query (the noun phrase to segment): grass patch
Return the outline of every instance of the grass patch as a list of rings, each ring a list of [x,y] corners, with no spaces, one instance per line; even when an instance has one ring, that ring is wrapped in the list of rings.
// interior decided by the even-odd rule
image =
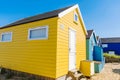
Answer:
[[[103,53],[104,57],[115,58],[116,59],[120,59],[120,56],[118,55],[105,53],[104,54]]]
[[[106,63],[110,63],[111,61],[111,63],[116,62],[120,62],[120,56],[118,55],[112,54],[104,53],[105,61]]]

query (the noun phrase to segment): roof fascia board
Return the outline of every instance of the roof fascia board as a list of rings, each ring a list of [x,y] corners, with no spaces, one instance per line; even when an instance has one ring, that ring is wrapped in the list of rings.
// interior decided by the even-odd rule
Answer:
[[[78,4],[75,5],[59,13],[58,16],[60,18],[67,14],[73,10],[77,8],[80,15],[80,20],[81,18],[83,28],[86,35],[88,34],[86,28],[81,14],[80,9],[78,5]]]

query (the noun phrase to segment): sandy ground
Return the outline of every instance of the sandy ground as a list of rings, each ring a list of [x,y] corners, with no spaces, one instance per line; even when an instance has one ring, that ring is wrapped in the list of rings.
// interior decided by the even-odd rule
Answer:
[[[102,73],[96,74],[90,79],[93,80],[120,80],[120,63],[106,63],[103,70],[100,72]]]
[[[101,73],[96,74],[93,76],[91,77],[93,78],[87,80],[120,80],[120,63],[106,63],[103,70],[102,69]],[[0,74],[0,80],[17,80],[15,79],[4,79],[4,76],[1,76]],[[81,80],[85,80],[87,79],[83,79]],[[21,79],[20,78],[20,80],[21,80]],[[2,78],[2,77],[3,77],[3,78]]]

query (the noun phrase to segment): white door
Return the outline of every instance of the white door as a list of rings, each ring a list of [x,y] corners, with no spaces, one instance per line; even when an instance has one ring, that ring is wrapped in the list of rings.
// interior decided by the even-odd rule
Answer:
[[[74,30],[70,29],[69,30],[69,70],[75,69],[76,67],[76,32]]]

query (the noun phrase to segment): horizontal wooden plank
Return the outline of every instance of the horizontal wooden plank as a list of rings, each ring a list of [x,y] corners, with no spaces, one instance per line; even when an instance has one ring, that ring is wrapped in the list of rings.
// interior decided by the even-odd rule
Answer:
[[[15,26],[16,27],[5,28],[0,30],[0,35],[2,32],[13,31],[12,42],[0,42],[0,65],[2,65],[4,67],[16,70],[30,73],[40,75],[47,76],[51,77],[56,78],[56,55],[57,37],[57,18],[52,18],[48,20],[46,20],[38,21],[21,25]],[[44,40],[28,40],[28,29],[31,28],[35,28],[41,26],[45,26],[43,25],[48,25],[49,28],[48,33],[48,39]]]

